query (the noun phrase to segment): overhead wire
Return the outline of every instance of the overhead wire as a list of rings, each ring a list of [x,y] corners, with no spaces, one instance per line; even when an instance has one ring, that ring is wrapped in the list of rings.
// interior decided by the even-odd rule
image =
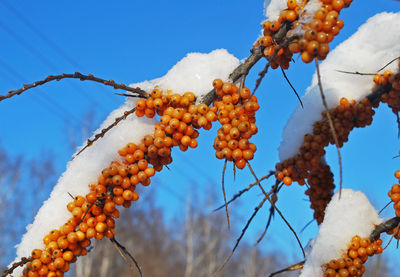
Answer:
[[[40,38],[51,48],[60,56],[62,57],[73,66],[77,69],[76,70],[86,71],[84,67],[80,64],[52,40],[49,38],[38,28],[27,18],[9,3],[5,0],[0,1],[9,11],[10,11],[22,22],[34,33]],[[119,103],[118,102],[115,97],[112,97],[109,92],[103,87],[101,88],[106,92],[106,96],[115,103]],[[94,99],[92,97],[88,96],[89,98]]]
[[[35,94],[30,94],[33,96],[33,100],[39,102],[39,104],[43,105],[47,110],[56,115],[62,120],[74,125],[78,127],[81,120],[73,114],[57,103],[53,101],[53,100],[42,95],[41,90],[37,89],[39,93]],[[0,66],[6,70],[4,71],[11,75],[15,78],[14,82],[18,82],[23,81],[21,82],[26,82],[26,78],[1,59],[0,60]],[[2,78],[6,78],[6,75],[2,74]],[[7,79],[12,82],[13,82],[10,78]]]
[[[2,29],[8,34],[12,37],[20,44],[25,48],[33,55],[35,56],[44,64],[50,69],[55,72],[59,71],[54,63],[51,61],[37,50],[26,40],[15,32],[10,28],[0,19],[0,28]],[[88,98],[86,92],[82,90],[82,89],[70,82],[67,83],[75,90],[78,90],[82,92],[77,94],[81,96],[81,97],[86,98],[91,102],[97,106],[101,106],[103,110],[105,107],[96,101],[92,99]]]

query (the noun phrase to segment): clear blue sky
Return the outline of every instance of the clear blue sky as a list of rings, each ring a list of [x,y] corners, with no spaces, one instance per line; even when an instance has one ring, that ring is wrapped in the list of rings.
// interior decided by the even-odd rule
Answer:
[[[2,94],[23,84],[42,79],[50,74],[71,73],[77,71],[88,73],[127,84],[162,76],[188,52],[208,52],[223,47],[240,59],[247,57],[254,41],[260,32],[260,23],[263,19],[263,1],[216,0],[190,1],[54,1],[0,0],[0,90]],[[54,152],[58,175],[62,173],[72,153],[68,145],[68,136],[81,128],[88,111],[95,111],[95,128],[99,125],[106,115],[123,102],[123,97],[113,95],[114,90],[97,84],[75,80],[66,80],[52,83],[0,103],[0,143],[13,155],[22,154],[29,158],[39,156],[44,149]],[[400,150],[395,117],[383,104],[377,112],[373,126],[360,130],[354,130],[348,143],[342,149],[344,177],[344,187],[363,190],[379,210],[388,202],[387,191],[394,181],[393,172],[400,167],[399,160],[391,159]],[[176,153],[170,171],[163,172],[156,177],[158,181],[147,189],[147,193],[157,193],[160,205],[166,208],[167,215],[171,218],[181,213],[185,199],[189,193],[202,193],[209,184],[213,182],[219,191],[223,162],[215,159],[212,144],[216,132],[215,128],[209,134],[202,133],[199,142],[199,148],[185,153]],[[281,131],[292,110],[297,106],[297,100],[279,72],[270,71],[258,91],[261,108],[257,116],[259,133],[254,139],[258,147],[253,165],[259,176],[266,174],[278,160],[276,148],[279,144]],[[346,26],[335,40],[334,45],[346,38],[371,16],[381,11],[400,11],[400,2],[392,0],[373,1],[369,0],[355,0],[350,8],[343,11],[341,16]],[[278,204],[296,230],[300,230],[312,217],[304,192],[304,188],[295,185],[284,189],[280,195]],[[277,217],[271,226],[268,237],[258,246],[266,250],[279,248],[288,250],[290,258],[301,259],[301,253],[287,228]],[[314,69],[313,65],[304,65],[298,60],[287,73],[298,92],[302,94],[310,82]],[[261,199],[258,190],[244,196],[236,211],[242,218],[243,226],[253,209]],[[253,180],[249,172],[245,170],[238,174],[235,183],[229,170],[226,183],[228,198]],[[255,220],[248,237],[251,243],[265,226],[268,205]],[[328,150],[328,160],[338,176],[337,161],[334,147]],[[300,236],[304,244],[314,235],[317,229],[315,223]],[[247,81],[251,90],[258,72],[263,68],[264,61],[252,71]]]

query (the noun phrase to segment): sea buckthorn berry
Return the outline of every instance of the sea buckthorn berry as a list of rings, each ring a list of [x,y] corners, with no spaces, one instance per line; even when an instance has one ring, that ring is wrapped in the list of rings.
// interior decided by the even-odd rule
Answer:
[[[297,6],[297,1],[295,0],[288,0],[287,3],[287,7],[292,10],[294,10]]]
[[[144,110],[146,107],[146,100],[143,99],[139,99],[136,103],[136,109],[139,110]]]
[[[213,87],[217,89],[221,89],[223,85],[223,81],[220,79],[215,79],[213,82]]]
[[[239,159],[235,161],[235,166],[240,169],[242,169],[246,166],[246,162],[245,159]]]
[[[292,184],[292,179],[289,177],[284,177],[283,179],[283,183],[288,186]]]
[[[397,170],[395,173],[395,177],[400,180],[400,170]]]

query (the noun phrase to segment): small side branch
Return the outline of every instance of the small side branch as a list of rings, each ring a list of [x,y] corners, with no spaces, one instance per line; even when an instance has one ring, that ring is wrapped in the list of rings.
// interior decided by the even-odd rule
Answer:
[[[259,182],[256,182],[249,184],[250,185],[246,188],[241,190],[233,196],[233,198],[229,200],[226,204],[228,205],[234,201],[246,192],[250,190],[253,187],[259,184],[257,183]],[[264,176],[259,179],[260,182],[264,180],[269,178],[271,176],[275,174],[275,172],[274,171],[270,171],[269,174]],[[225,207],[225,204],[222,205],[213,210],[214,212],[219,210]]]
[[[224,200],[224,204],[227,218],[228,230],[230,230],[230,223],[228,207],[226,199],[225,184],[225,175],[227,163],[227,161],[225,158],[224,166],[222,174],[222,188]]]
[[[269,275],[269,277],[273,277],[274,276],[285,272],[298,270],[302,269],[305,262],[306,261],[302,261],[300,262],[295,264],[278,271],[274,272]]]
[[[320,72],[318,59],[315,59],[316,68],[318,80],[318,84],[320,91],[322,101],[325,108],[328,121],[331,131],[332,135],[334,139],[337,151],[339,164],[340,176],[339,197],[340,199],[341,194],[343,178],[343,172],[341,155],[339,147],[339,144],[336,133],[333,123],[326,100],[323,89],[322,84]]]
[[[233,255],[238,246],[240,242],[247,230],[250,224],[256,215],[263,205],[267,199],[265,196],[264,198],[256,208],[255,208],[253,213],[247,222],[236,242],[230,254],[225,261],[212,276],[212,277],[216,277],[218,274],[225,266],[229,261]]]
[[[115,119],[114,123],[113,123],[104,129],[102,129],[101,133],[96,134],[92,140],[90,139],[87,140],[87,144],[71,159],[73,159],[81,153],[87,148],[90,146],[96,141],[101,138],[109,131],[114,127],[121,121],[126,119],[128,115],[132,114],[136,111],[136,107],[135,107],[130,110],[126,111],[125,111],[123,115],[119,117],[115,118]]]
[[[256,180],[258,184],[258,185],[265,196],[270,203],[272,207],[276,210],[279,215],[283,220],[292,232],[294,234],[295,238],[297,241],[304,257],[306,256],[305,253],[304,249],[297,234],[293,228],[287,220],[283,215],[282,213],[277,207],[274,202],[275,201],[272,201],[269,195],[269,193],[267,193],[261,185],[259,180],[251,166],[249,162],[247,160],[247,164],[249,168],[249,169]]]
[[[13,263],[11,267],[9,269],[5,269],[3,272],[2,277],[5,277],[12,274],[14,270],[18,267],[22,266],[31,261],[32,261],[32,257],[27,258],[22,256],[21,261]]]
[[[111,243],[121,256],[124,260],[129,266],[131,271],[134,277],[136,270],[136,268],[140,275],[140,277],[143,277],[143,275],[140,267],[136,260],[134,258],[125,247],[116,240],[114,236],[113,238],[110,238]],[[132,263],[133,261],[134,265]]]
[[[289,85],[292,89],[298,99],[300,103],[302,108],[304,108],[302,101],[299,95],[294,87],[291,83],[283,68],[281,68],[281,71],[285,79],[288,83]]]
[[[132,88],[122,83],[120,85],[112,80],[107,80],[96,77],[91,74],[87,75],[82,74],[78,72],[73,73],[75,74],[64,74],[54,76],[50,75],[43,80],[37,81],[31,84],[26,84],[21,88],[17,90],[11,90],[5,95],[0,95],[0,101],[20,94],[25,91],[47,83],[53,81],[59,81],[63,79],[79,79],[82,81],[87,80],[96,82],[101,83],[105,85],[113,87],[115,89],[119,89],[123,90],[128,91],[135,94],[139,97],[143,97],[147,98],[148,94],[144,91],[139,88]]]

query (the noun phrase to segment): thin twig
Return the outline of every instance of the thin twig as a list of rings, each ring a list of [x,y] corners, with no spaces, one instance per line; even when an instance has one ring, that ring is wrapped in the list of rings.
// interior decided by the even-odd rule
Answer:
[[[279,210],[275,204],[270,198],[268,194],[266,193],[264,189],[261,185],[257,176],[256,175],[249,162],[247,160],[247,164],[252,174],[256,180],[258,184],[258,185],[265,196],[271,204],[273,207],[284,221],[294,235],[301,249],[303,255],[305,258],[305,252],[303,247],[297,234],[290,224],[283,215],[281,211]]]
[[[301,234],[311,223],[315,221],[315,219],[313,219],[309,221],[300,231]]]
[[[365,76],[373,76],[377,74],[375,73],[364,73],[356,71],[352,72],[353,71],[336,70],[338,72],[348,74],[358,75]]]
[[[274,215],[274,208],[271,206],[269,210],[270,210],[269,215],[266,226],[261,236],[257,239],[256,244],[256,245],[260,243],[261,241],[265,236],[272,220],[272,218]]]
[[[87,80],[96,82],[101,83],[105,85],[113,87],[115,89],[120,89],[134,93],[143,97],[148,97],[147,93],[139,88],[132,88],[121,83],[121,84],[116,83],[112,80],[106,80],[96,77],[91,74],[87,75],[82,74],[78,72],[73,73],[75,74],[66,74],[64,73],[60,75],[50,75],[43,80],[37,81],[31,84],[25,84],[21,89],[15,90],[11,90],[5,95],[0,95],[0,101],[13,96],[18,95],[25,91],[30,89],[44,84],[55,80],[58,81],[69,78],[78,79],[82,81]]]
[[[248,184],[250,185],[246,188],[240,191],[234,195],[232,199],[227,202],[227,206],[228,205],[234,201],[238,198],[243,194],[248,191],[253,187],[259,183],[255,182],[250,184]],[[269,178],[271,176],[275,174],[275,172],[271,170],[269,174],[264,176],[260,178],[260,182],[264,180]],[[223,204],[212,211],[214,211],[214,212],[219,210],[223,208],[224,208],[225,205]]]
[[[386,204],[379,212],[378,215],[380,215],[393,201],[392,200]]]
[[[86,216],[92,207],[95,205],[96,201],[92,203],[91,203],[85,212],[83,216],[79,222],[78,221],[77,228],[79,228],[80,222],[81,224],[84,220]]]
[[[235,163],[232,163],[233,167],[233,176],[235,182],[236,179],[236,167]]]
[[[254,218],[263,205],[267,199],[267,197],[264,197],[264,198],[256,208],[255,208],[253,213],[247,222],[236,242],[230,254],[226,259],[224,262],[212,276],[213,277],[217,276],[217,275],[224,267],[227,264],[234,253],[240,242],[242,238],[246,232],[251,222]]]
[[[316,57],[315,61],[317,74],[318,82],[318,84],[320,91],[321,98],[326,111],[328,121],[331,131],[332,135],[334,139],[337,151],[339,164],[340,176],[339,197],[340,199],[341,195],[343,178],[343,172],[341,155],[339,147],[339,144],[336,133],[331,116],[329,110],[324,93],[322,85],[318,59]]]
[[[400,120],[399,113],[397,112],[395,113],[396,117],[396,121],[398,126],[398,138],[400,138]]]
[[[6,277],[7,275],[11,275],[16,268],[24,265],[29,262],[33,260],[32,257],[27,257],[29,258],[23,257],[22,256],[21,261],[13,263],[11,267],[9,269],[5,269],[3,272],[2,277]]]
[[[254,89],[252,93],[253,96],[260,85],[261,83],[261,82],[265,76],[268,71],[270,64],[270,62],[267,62],[267,63],[262,71],[258,73],[259,77],[256,81],[256,84]]]
[[[389,62],[384,66],[380,69],[379,68],[378,72],[383,70],[384,69],[392,63],[398,59],[400,59],[400,56],[395,58]]]
[[[269,215],[266,226],[262,234],[256,242],[258,245],[265,236],[272,220],[272,218],[274,215],[274,209],[272,205],[271,204]],[[283,185],[280,185],[279,187],[280,182],[279,180],[275,180],[277,181],[275,185],[273,186],[272,190],[273,192],[272,197],[275,195],[277,198],[277,193],[279,192]],[[275,202],[277,200],[276,198]]]
[[[391,243],[393,239],[397,234],[398,236],[400,225],[399,223],[395,228],[391,237],[389,241],[385,247],[383,247],[383,250],[385,250]]]
[[[302,101],[299,95],[296,90],[291,83],[285,72],[283,68],[281,68],[281,71],[285,79],[288,83],[290,87],[291,87],[294,92],[300,103],[302,108],[304,108]]]
[[[136,260],[134,258],[125,247],[116,240],[114,236],[113,238],[110,238],[110,240],[112,244],[124,260],[129,266],[132,272],[134,276],[137,268],[140,275],[140,277],[143,277],[143,275],[140,267]],[[132,264],[127,257],[128,256],[135,266],[132,265]]]
[[[136,111],[136,107],[135,107],[128,111],[125,111],[123,115],[119,117],[115,118],[115,119],[114,123],[113,123],[107,127],[101,130],[101,133],[96,134],[92,140],[90,139],[87,140],[87,144],[72,158],[72,160],[90,146],[96,141],[103,136],[114,127],[121,121],[126,119],[128,115],[132,114]]]
[[[281,270],[279,270],[270,274],[269,277],[272,277],[281,273],[283,273],[289,271],[293,271],[302,269],[305,262],[306,261],[302,261],[300,262],[285,268]]]
[[[227,159],[225,159],[224,166],[222,173],[222,189],[224,198],[224,202],[226,214],[227,218],[228,230],[230,230],[230,224],[229,213],[226,199],[225,186],[225,174],[227,163]]]
[[[113,93],[116,95],[128,97],[138,98],[142,98],[146,99],[146,97],[141,95],[123,94],[125,93]]]

